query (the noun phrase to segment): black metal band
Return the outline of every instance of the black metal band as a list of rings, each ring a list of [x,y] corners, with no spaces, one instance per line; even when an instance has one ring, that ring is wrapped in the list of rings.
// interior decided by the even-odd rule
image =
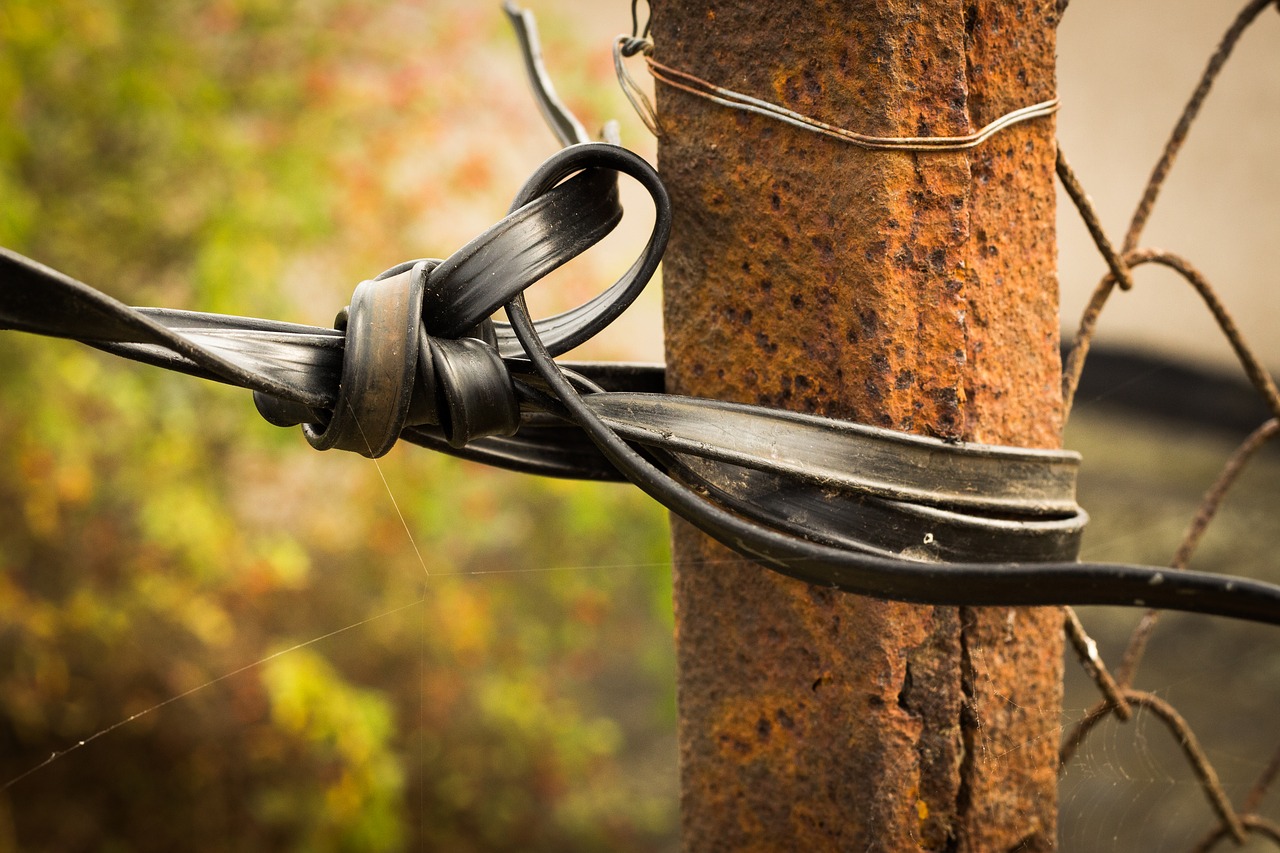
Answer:
[[[447,260],[407,261],[358,286],[341,331],[245,318],[128,306],[19,255],[0,249],[0,327],[73,338],[130,358],[253,389],[265,418],[278,425],[302,424],[311,444],[379,456],[399,438],[488,463],[552,476],[627,480],[744,556],[792,577],[846,591],[924,603],[986,605],[1117,604],[1199,611],[1280,624],[1280,587],[1244,579],[1142,566],[1074,562],[1086,516],[1075,502],[1076,453],[953,443],[807,415],[662,393],[663,369],[652,365],[558,363],[554,358],[600,331],[634,300],[660,262],[671,225],[670,206],[658,175],[641,158],[617,146],[591,143],[569,146],[545,162],[519,193],[509,215]],[[630,175],[649,192],[656,210],[654,230],[639,258],[619,281],[576,309],[535,322],[524,305],[523,290],[603,237],[620,218],[615,175]],[[504,304],[511,325],[490,322],[488,313]]]

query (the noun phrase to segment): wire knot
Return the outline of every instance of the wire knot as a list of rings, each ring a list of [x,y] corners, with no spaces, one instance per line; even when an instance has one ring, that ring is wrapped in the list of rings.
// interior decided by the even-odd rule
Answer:
[[[447,338],[430,335],[422,315],[428,275],[442,263],[437,260],[417,260],[394,267],[356,287],[351,304],[340,313],[336,325],[345,335],[341,377],[333,409],[318,411],[259,392],[254,397],[261,414],[272,423],[283,427],[301,423],[308,442],[318,450],[345,449],[374,459],[387,453],[407,426],[437,425],[450,445],[459,448],[484,435],[513,435],[519,427],[519,407],[507,368],[499,354],[492,323],[485,321],[464,337]]]
[[[652,40],[648,38],[620,36],[618,40],[620,51],[623,57],[630,58],[636,56],[637,54],[652,55],[654,48],[654,44]]]
[[[301,424],[308,441],[317,449],[344,449],[375,458],[388,452],[406,428],[437,427],[447,445],[459,449],[482,437],[515,435],[521,424],[520,405],[507,360],[529,358],[528,347],[507,324],[489,319],[497,309],[523,299],[523,291],[609,234],[621,219],[616,176],[628,173],[649,190],[659,211],[654,231],[639,260],[617,282],[580,306],[536,323],[536,345],[551,356],[560,355],[594,336],[627,308],[644,287],[659,262],[670,227],[670,205],[656,173],[638,156],[612,144],[586,143],[564,148],[540,167],[518,193],[507,216],[444,260],[423,259],[402,263],[359,285],[336,324],[344,333],[341,373],[332,404],[320,408],[258,390],[254,398],[263,417],[279,427]]]

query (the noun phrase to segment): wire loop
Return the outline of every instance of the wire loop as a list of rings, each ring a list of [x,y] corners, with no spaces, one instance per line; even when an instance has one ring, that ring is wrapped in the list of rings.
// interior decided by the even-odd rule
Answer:
[[[850,592],[932,604],[1031,605],[1066,603],[1153,605],[1280,623],[1280,588],[1246,579],[1129,565],[1073,562],[1086,516],[1074,502],[1075,453],[955,443],[790,412],[661,394],[662,369],[631,365],[561,365],[553,356],[598,331],[626,307],[655,271],[671,228],[670,201],[656,172],[641,157],[611,144],[592,143],[565,147],[540,167],[517,195],[510,215],[445,261],[407,262],[358,287],[343,334],[258,320],[130,308],[19,256],[0,252],[0,325],[69,336],[127,355],[279,395],[302,411],[327,410],[307,432],[312,442],[377,456],[399,436],[458,455],[543,473],[629,480],[698,527],[745,556],[788,576]],[[657,212],[651,238],[626,275],[591,301],[556,317],[533,321],[524,302],[523,289],[600,238],[617,219],[615,174],[633,177],[652,196]],[[491,324],[482,314],[502,299],[511,325]],[[260,336],[242,333],[269,330],[276,338],[263,355]],[[269,409],[272,422],[288,421],[285,405]],[[566,216],[570,209],[595,211],[589,216]]]
[[[444,261],[408,261],[357,287],[343,332],[256,319],[130,307],[29,259],[0,249],[0,327],[73,338],[123,356],[248,388],[274,398],[263,412],[272,423],[304,422],[313,444],[379,455],[398,437],[470,458],[561,476],[629,480],[705,532],[762,565],[812,584],[903,601],[959,605],[1105,604],[1190,610],[1280,624],[1280,587],[1248,579],[1136,565],[1074,562],[1085,515],[1074,499],[1075,454],[943,441],[789,412],[662,394],[663,369],[640,365],[570,365],[554,359],[598,332],[624,311],[656,271],[672,227],[671,203],[658,175],[642,158],[613,144],[568,145],[540,166],[520,190],[507,216]],[[614,179],[621,173],[639,182],[656,205],[653,231],[633,265],[618,281],[577,308],[535,322],[528,313],[523,290],[606,235],[622,215]],[[1117,261],[1128,268],[1147,261],[1173,265],[1193,280],[1196,276],[1173,256],[1127,252]],[[492,323],[487,314],[502,305],[511,323]],[[962,143],[977,144],[990,126]]]

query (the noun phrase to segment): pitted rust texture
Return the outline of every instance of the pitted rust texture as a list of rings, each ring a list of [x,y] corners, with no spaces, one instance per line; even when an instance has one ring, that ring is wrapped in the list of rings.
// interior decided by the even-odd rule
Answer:
[[[664,273],[670,390],[814,412],[943,437],[1056,447],[1059,432],[1052,121],[1024,124],[967,153],[869,152],[659,86],[660,165],[675,205],[676,223]],[[913,607],[815,590],[740,561],[678,524],[676,592],[684,843],[689,850],[823,847],[878,850],[1050,849],[1055,831],[1054,755],[1060,675],[1060,619],[1056,614]],[[653,3],[656,59],[705,79],[860,132],[886,135],[964,134],[1013,108],[1049,98],[1053,91],[1053,3],[728,3]]]

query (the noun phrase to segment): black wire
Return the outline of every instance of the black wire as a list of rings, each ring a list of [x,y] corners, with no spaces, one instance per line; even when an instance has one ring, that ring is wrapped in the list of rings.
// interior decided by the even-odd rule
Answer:
[[[802,581],[854,593],[933,605],[1003,605],[1012,606],[1104,604],[1162,608],[1219,615],[1280,625],[1280,587],[1254,580],[1128,564],[1057,562],[1035,563],[928,563],[881,557],[806,541],[753,524],[708,502],[648,461],[623,441],[591,411],[539,340],[522,294],[507,304],[504,309],[533,364],[574,421],[630,481],[672,511],[743,556]]]
[[[627,479],[671,510],[742,555],[796,579],[845,591],[928,604],[969,605],[1115,604],[1192,611],[1280,624],[1280,586],[1240,578],[1125,564],[1061,562],[1029,563],[928,563],[889,558],[839,549],[787,535],[752,523],[709,502],[665,473],[622,440],[588,407],[542,343],[521,292],[504,306],[512,327],[530,361],[573,420]],[[660,235],[663,246],[671,226],[661,211],[670,204],[664,186],[648,164],[615,148],[602,154],[602,163],[636,179],[649,192],[659,210],[659,222],[641,260],[646,261]],[[559,161],[552,157],[540,172],[543,180],[528,183],[517,200],[541,191],[547,180],[593,156],[594,152],[581,145],[578,152]]]
[[[678,515],[748,559],[805,582],[854,593],[934,605],[1034,605],[1097,604],[1168,608],[1280,624],[1280,586],[1243,578],[1140,565],[1072,562],[1065,557],[1023,562],[919,561],[886,556],[844,544],[843,531],[817,529],[812,537],[798,536],[763,516],[754,518],[731,497],[717,502],[716,489],[681,480],[662,467],[667,452],[691,453],[690,445],[674,434],[625,439],[590,403],[637,383],[648,390],[662,375],[651,368],[584,366],[581,373],[566,373],[553,355],[568,342],[584,340],[616,316],[656,272],[672,227],[670,200],[657,173],[640,157],[615,145],[595,143],[567,147],[548,160],[520,190],[509,218],[466,248],[472,258],[442,262],[466,281],[466,287],[445,276],[437,294],[462,294],[465,305],[482,305],[498,291],[506,300],[505,347],[520,354],[506,359],[505,381],[513,382],[531,428],[509,436],[484,437],[463,448],[451,448],[439,429],[428,425],[405,427],[401,436],[428,446],[516,469],[590,479],[626,478]],[[334,331],[261,320],[130,308],[80,283],[18,255],[0,250],[0,326],[79,339],[138,359],[271,393],[310,406],[334,405],[333,378],[355,352],[376,352],[377,346],[338,349]],[[581,308],[536,323],[530,316],[522,289],[541,275],[497,255],[531,250],[541,271],[568,260],[604,229],[589,222],[556,229],[581,192],[616,198],[613,183],[596,170],[629,175],[649,193],[656,207],[654,228],[644,250],[623,278]],[[520,279],[520,289],[479,273],[496,263]],[[598,217],[613,219],[613,202],[589,205]],[[785,482],[807,484],[812,501],[824,499],[809,477]],[[1016,451],[987,447],[999,462]],[[998,524],[993,524],[991,553],[999,553]],[[778,413],[760,409],[762,420],[778,421]],[[672,411],[690,411],[672,396]],[[959,448],[940,446],[937,453],[962,453]],[[714,408],[694,409],[704,417],[714,416]],[[654,448],[646,451],[628,440],[644,441]]]
[[[640,31],[638,20],[638,6],[639,0],[632,0],[631,5],[631,17],[632,23],[631,36],[632,40],[641,39],[645,39],[649,38],[652,21],[652,11],[650,8],[650,14],[646,21],[643,31]]]

